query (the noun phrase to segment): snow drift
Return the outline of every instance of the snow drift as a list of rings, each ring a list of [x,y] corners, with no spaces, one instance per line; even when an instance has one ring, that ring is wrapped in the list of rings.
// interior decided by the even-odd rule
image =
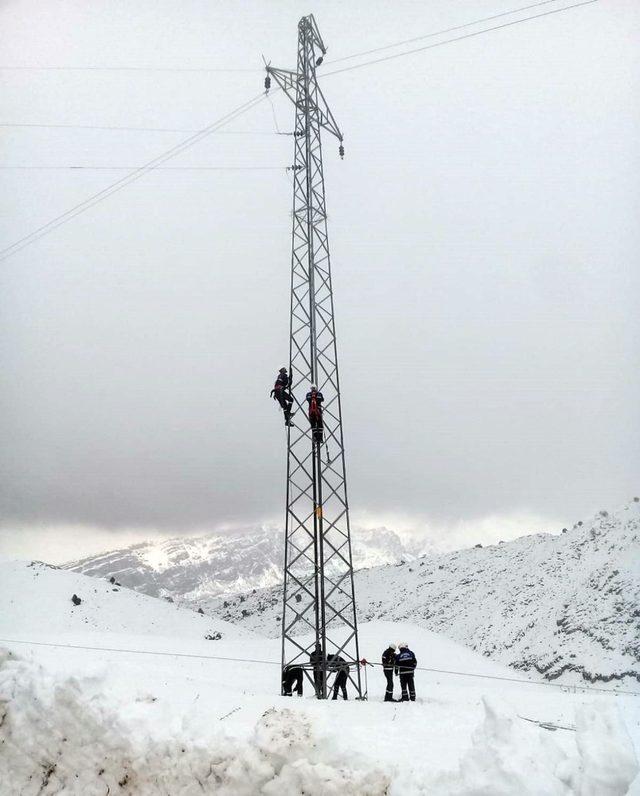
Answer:
[[[0,794],[93,796],[120,793],[124,796],[183,794],[315,796],[362,794],[396,796],[467,794],[623,796],[636,774],[640,703],[639,697],[573,693],[534,681],[514,682],[497,679],[513,673],[468,648],[407,623],[364,622],[360,627],[361,650],[373,659],[394,636],[408,638],[428,671],[417,672],[418,702],[398,705],[382,703],[383,678],[379,670],[369,670],[369,702],[317,702],[306,689],[305,699],[279,697],[279,643],[166,602],[84,576],[36,564],[15,562],[0,564]],[[536,722],[543,719],[564,729],[544,730]],[[215,642],[205,639],[214,630],[221,635]],[[72,593],[82,598],[78,606],[71,601]]]
[[[120,793],[124,796],[209,793],[224,796],[297,796],[399,796],[407,794],[506,796],[511,794],[557,796],[623,796],[639,770],[633,745],[614,707],[595,704],[579,713],[576,755],[568,754],[551,736],[523,723],[496,702],[483,698],[484,719],[473,734],[471,747],[462,757],[457,770],[433,777],[416,778],[415,773],[386,761],[382,765],[366,758],[363,750],[359,755],[339,753],[315,733],[311,718],[295,710],[271,708],[260,716],[246,741],[228,738],[221,731],[195,744],[177,733],[167,740],[140,733],[122,721],[103,695],[104,682],[74,678],[57,680],[37,666],[17,659],[0,650],[0,781],[2,792],[36,796],[40,794],[81,794],[87,796]],[[419,723],[412,731],[421,732]]]
[[[99,694],[99,683],[72,678],[57,682],[42,669],[12,658],[0,650],[0,782],[3,792],[27,795],[67,793],[88,796],[109,793],[154,795],[215,793],[224,796],[252,796],[256,794],[335,794],[381,796],[388,792],[389,780],[381,771],[327,755],[316,744],[311,723],[299,714],[286,709],[266,711],[257,722],[251,738],[246,741],[229,740],[221,733],[204,744],[187,744],[179,736],[161,742],[149,736],[136,736]]]

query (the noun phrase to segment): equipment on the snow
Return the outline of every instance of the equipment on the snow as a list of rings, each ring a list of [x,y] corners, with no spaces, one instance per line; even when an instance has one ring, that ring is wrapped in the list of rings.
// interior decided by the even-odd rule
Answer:
[[[518,713],[518,717],[528,722],[533,723],[544,729],[551,731],[555,731],[559,729],[563,730],[576,732],[576,726],[567,726],[558,724],[551,722],[540,721],[523,716]]]

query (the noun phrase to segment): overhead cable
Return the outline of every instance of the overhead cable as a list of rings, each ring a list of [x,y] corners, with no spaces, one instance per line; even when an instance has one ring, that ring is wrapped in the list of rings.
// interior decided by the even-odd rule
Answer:
[[[559,2],[561,0],[541,0],[543,1],[483,18],[467,23],[425,34],[412,38],[381,46],[338,58],[325,61],[325,65],[328,65],[341,62],[362,56],[390,49],[419,41],[470,27],[537,7]]]
[[[493,31],[502,29],[533,20],[538,19],[572,9],[598,2],[598,0],[584,0],[581,2],[554,9],[480,30],[476,31],[421,47],[397,53],[339,69],[323,74],[324,77],[358,69],[371,65],[399,58],[428,50],[474,37]]]
[[[250,72],[254,73],[264,71],[259,68],[218,68],[196,67],[156,67],[134,66],[67,66],[9,65],[0,65],[0,71],[19,71],[23,70],[34,71],[118,71],[141,72],[164,72],[173,73],[177,72],[196,73],[245,73]]]
[[[92,130],[125,131],[143,132],[192,133],[200,132],[200,128],[170,128],[103,125],[47,124],[24,123],[0,123],[0,128],[25,128],[62,129],[85,129]],[[293,132],[271,131],[221,131],[214,131],[218,135],[245,135],[249,136],[253,135],[258,136],[287,135],[292,136]]]
[[[258,68],[178,67],[139,66],[86,66],[34,65],[0,65],[0,70],[11,71],[111,71],[145,72],[190,73],[255,73],[264,71]],[[400,46],[462,29],[534,8],[559,2],[562,0],[541,0],[536,3],[499,13],[470,22],[370,49],[326,61],[326,65],[342,62],[351,59]],[[566,9],[556,9],[560,11]]]
[[[90,171],[113,170],[123,170],[128,171],[137,170],[137,167],[127,166],[93,166],[77,165],[55,166],[45,165],[41,166],[37,165],[0,165],[0,170],[86,170]],[[179,171],[232,171],[275,170],[279,171],[290,169],[290,166],[159,166],[153,169],[155,171],[170,170]]]
[[[33,646],[37,646],[105,652],[151,655],[169,657],[199,659],[231,662],[281,666],[281,662],[269,660],[249,658],[243,658],[176,652],[103,647],[36,641],[30,641],[0,638],[0,643],[7,644],[23,644]],[[415,670],[439,674],[511,682],[523,685],[533,685],[553,687],[567,689],[578,689],[589,692],[598,692],[614,695],[622,694],[634,696],[640,696],[640,691],[633,691],[625,689],[618,689],[614,690],[591,686],[556,683],[545,681],[527,680],[496,675],[488,675],[476,673],[417,666]],[[369,662],[362,659],[361,664],[367,666],[382,666],[382,664]]]
[[[0,251],[0,261],[6,259],[42,237],[46,235],[97,204],[156,168],[168,160],[178,155],[199,142],[219,128],[245,113],[265,99],[265,94],[261,92],[208,126],[178,144],[85,200],[66,211],[4,249]]]

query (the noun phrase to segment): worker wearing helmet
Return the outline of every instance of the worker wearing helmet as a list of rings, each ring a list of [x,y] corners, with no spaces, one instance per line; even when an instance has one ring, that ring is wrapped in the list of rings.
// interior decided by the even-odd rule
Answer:
[[[280,405],[284,412],[285,426],[291,426],[295,425],[291,421],[291,416],[295,413],[291,411],[292,405],[294,400],[289,388],[290,388],[291,381],[288,375],[286,367],[282,367],[279,372],[272,390],[270,394]]]
[[[402,694],[401,701],[415,701],[414,671],[417,665],[417,660],[415,655],[409,648],[406,642],[399,643],[399,651],[395,658],[395,662],[396,672],[399,674]]]
[[[382,652],[382,665],[384,674],[387,682],[384,701],[394,702],[393,697],[394,683],[393,679],[394,675],[396,651],[396,646],[394,643],[390,643],[388,647]]]
[[[311,385],[310,389],[306,396],[308,404],[308,414],[314,442],[322,443],[323,439],[323,432],[322,403],[324,399],[322,394],[318,389],[316,385]]]

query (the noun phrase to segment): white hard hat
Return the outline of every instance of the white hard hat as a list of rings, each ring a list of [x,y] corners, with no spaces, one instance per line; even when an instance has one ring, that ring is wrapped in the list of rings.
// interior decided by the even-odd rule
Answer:
[[[400,649],[403,649],[408,648],[408,644],[405,642],[400,642],[398,646],[399,646]]]
[[[388,646],[388,648],[396,650],[396,644],[394,643],[390,643]]]

